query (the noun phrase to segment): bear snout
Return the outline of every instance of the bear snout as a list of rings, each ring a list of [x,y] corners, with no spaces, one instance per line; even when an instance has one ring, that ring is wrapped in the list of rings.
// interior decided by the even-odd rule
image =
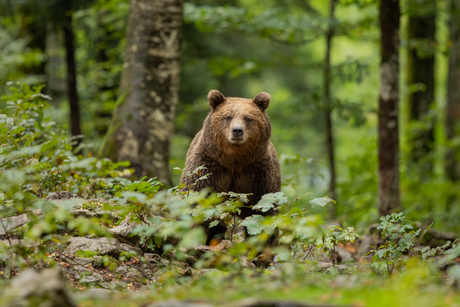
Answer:
[[[243,135],[243,131],[244,132],[242,127],[234,127],[232,130],[233,135],[237,137],[239,137]]]

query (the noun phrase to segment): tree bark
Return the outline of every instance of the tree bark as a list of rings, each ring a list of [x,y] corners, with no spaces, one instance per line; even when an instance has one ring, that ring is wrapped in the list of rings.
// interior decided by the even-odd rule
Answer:
[[[75,57],[74,34],[72,24],[72,18],[71,11],[67,10],[63,19],[64,44],[66,51],[67,77],[67,93],[70,107],[70,111],[71,131],[72,136],[76,137],[81,135],[80,117],[79,100],[77,89],[77,81]],[[81,138],[77,137],[77,145],[81,142]],[[72,0],[67,0],[70,2]],[[69,6],[71,5],[69,2]]]
[[[448,148],[446,154],[445,173],[448,178],[453,181],[458,181],[460,178],[460,166],[457,160],[458,158],[458,148],[454,147],[453,144],[450,144],[454,137],[460,135],[460,129],[459,125],[460,121],[460,0],[451,0],[450,33],[450,41],[452,45],[450,49],[447,96],[446,117],[446,135],[448,142]]]
[[[175,113],[178,97],[180,66],[180,45],[181,37],[183,0],[131,0],[127,32],[127,42],[120,91],[120,97],[121,101],[116,111],[103,148],[103,154],[116,161],[129,161],[137,177],[156,177],[166,185],[172,185],[169,167],[169,153],[170,143],[174,128]]]
[[[423,159],[423,165],[417,165],[424,173],[433,171],[433,158],[429,156],[434,148],[434,124],[433,119],[429,117],[430,106],[434,99],[434,78],[435,50],[433,47],[435,40],[435,24],[436,6],[435,1],[430,0],[426,0],[420,4],[423,6],[424,15],[419,15],[420,8],[414,8],[409,14],[409,23],[408,30],[409,36],[408,59],[408,85],[415,85],[417,89],[409,95],[410,111],[410,119],[413,123],[422,122],[424,125],[419,125],[414,129],[410,136],[411,142],[411,154],[410,158],[412,162],[418,162]]]
[[[329,193],[329,197],[337,201],[337,197],[335,188],[336,182],[336,177],[334,153],[334,143],[333,134],[332,117],[331,119],[332,112],[331,95],[330,91],[331,79],[330,75],[332,39],[334,35],[334,25],[333,23],[335,6],[336,0],[330,0],[329,21],[329,25],[326,37],[326,49],[324,69],[324,88],[325,112],[326,138],[328,157],[328,161],[330,172]],[[332,204],[329,211],[333,219],[336,215],[336,205]]]
[[[385,215],[397,210],[401,207],[400,201],[399,182],[399,146],[398,123],[399,85],[399,49],[400,41],[399,37],[400,17],[400,11],[399,0],[381,0],[379,18],[381,33],[381,64],[380,68],[381,78],[379,104],[379,122],[378,126],[379,144],[379,180],[378,203],[378,210],[380,215]]]

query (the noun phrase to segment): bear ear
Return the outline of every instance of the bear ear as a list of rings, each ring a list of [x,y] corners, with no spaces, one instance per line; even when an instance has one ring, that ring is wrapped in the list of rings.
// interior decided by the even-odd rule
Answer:
[[[262,92],[258,94],[257,94],[253,100],[254,103],[263,111],[265,111],[268,107],[270,103],[271,96],[267,93],[266,92]]]
[[[213,110],[225,101],[225,97],[224,96],[220,91],[216,90],[211,90],[208,94],[207,99],[208,97],[208,102],[212,109]]]

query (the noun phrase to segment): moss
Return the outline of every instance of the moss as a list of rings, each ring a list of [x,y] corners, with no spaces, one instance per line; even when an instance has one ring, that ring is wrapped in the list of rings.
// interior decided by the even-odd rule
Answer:
[[[103,268],[107,267],[112,271],[114,271],[117,266],[119,265],[119,261],[115,258],[111,256],[106,255],[102,257],[101,257],[94,263],[92,264],[96,267],[100,267]]]
[[[75,253],[75,256],[83,258],[93,258],[93,257],[98,255],[99,254],[93,251],[84,251],[80,250]]]

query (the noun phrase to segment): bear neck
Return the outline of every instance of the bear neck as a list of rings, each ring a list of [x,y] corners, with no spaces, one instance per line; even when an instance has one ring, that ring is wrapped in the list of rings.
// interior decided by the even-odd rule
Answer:
[[[215,148],[211,149],[214,154],[212,155],[218,164],[232,170],[243,170],[251,165],[253,165],[262,160],[267,156],[268,150],[268,140],[257,146],[249,146],[249,145],[240,147],[234,146],[229,145],[222,147],[215,146]],[[227,142],[226,140],[223,142]]]

